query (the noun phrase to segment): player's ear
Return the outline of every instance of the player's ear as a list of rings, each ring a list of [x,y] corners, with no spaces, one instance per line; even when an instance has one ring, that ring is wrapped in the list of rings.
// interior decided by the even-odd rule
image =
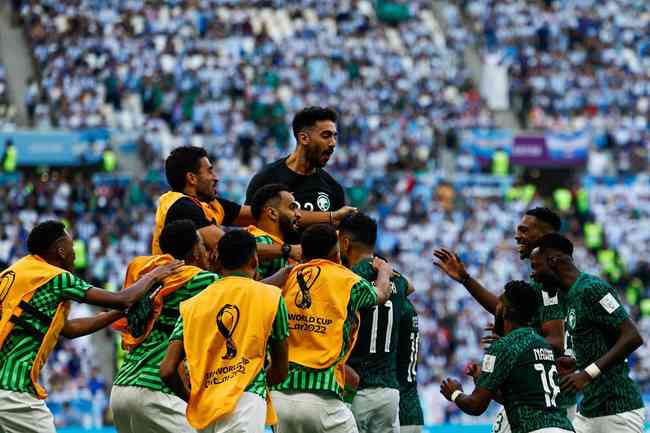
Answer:
[[[255,253],[252,257],[249,263],[250,267],[253,269],[257,270],[257,269],[259,265],[259,261],[257,253]]]
[[[185,183],[191,185],[195,185],[197,181],[197,177],[196,174],[190,171],[186,172]]]
[[[303,145],[308,143],[309,139],[309,135],[306,131],[302,131],[298,133],[298,144],[299,144]]]
[[[265,210],[268,216],[272,221],[276,221],[279,219],[279,215],[278,211],[274,208],[269,206],[270,207],[266,207]]]

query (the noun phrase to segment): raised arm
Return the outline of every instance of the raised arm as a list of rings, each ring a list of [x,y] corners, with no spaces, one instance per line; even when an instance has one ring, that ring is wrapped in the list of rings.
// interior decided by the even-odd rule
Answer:
[[[110,292],[106,290],[95,288],[88,289],[86,296],[85,302],[93,305],[120,310],[128,308],[144,296],[154,285],[159,283],[165,278],[175,272],[179,267],[183,265],[183,261],[174,260],[151,271],[143,276],[128,288],[118,292]]]
[[[498,297],[484,287],[481,283],[477,281],[468,274],[463,263],[456,254],[445,249],[436,249],[433,254],[439,261],[434,261],[434,265],[440,269],[452,279],[462,284],[481,306],[493,315],[496,315],[496,308],[498,301]]]
[[[393,273],[392,266],[384,260],[378,257],[374,257],[373,262],[373,266],[377,271],[377,277],[375,280],[375,286],[377,297],[377,304],[382,305],[390,298],[392,291],[390,279]]]

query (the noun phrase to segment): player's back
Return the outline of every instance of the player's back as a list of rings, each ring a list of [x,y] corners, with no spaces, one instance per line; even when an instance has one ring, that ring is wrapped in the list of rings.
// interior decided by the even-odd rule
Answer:
[[[556,427],[572,431],[571,424],[566,416],[566,412],[557,407],[557,398],[560,392],[558,374],[553,350],[546,340],[529,327],[517,329],[495,342],[486,352],[477,386],[494,392],[501,391],[504,406],[513,433],[524,433],[540,429]]]
[[[391,279],[392,293],[390,299],[383,305],[377,305],[360,311],[360,325],[357,340],[348,363],[360,376],[359,389],[371,387],[385,387],[397,389],[399,385],[396,377],[397,345],[399,334],[399,325],[402,309],[403,301],[408,284],[407,279],[396,273]],[[370,260],[363,260],[351,269],[357,274],[374,284],[377,274]]]

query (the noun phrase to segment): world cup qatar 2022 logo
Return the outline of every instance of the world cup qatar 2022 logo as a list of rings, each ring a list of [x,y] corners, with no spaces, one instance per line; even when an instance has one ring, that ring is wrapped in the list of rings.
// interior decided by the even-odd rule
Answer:
[[[0,315],[2,311],[2,305],[4,301],[15,281],[15,272],[10,270],[0,274]]]
[[[226,360],[233,359],[237,354],[237,348],[233,339],[233,335],[238,325],[240,318],[240,310],[235,304],[225,304],[217,314],[216,321],[219,332],[222,334],[226,341],[226,352],[222,359]]]

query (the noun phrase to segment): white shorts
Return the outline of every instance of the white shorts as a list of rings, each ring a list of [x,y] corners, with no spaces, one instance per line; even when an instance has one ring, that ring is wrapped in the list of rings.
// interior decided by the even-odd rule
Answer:
[[[120,433],[193,433],[197,432],[189,424],[186,418],[186,410],[187,404],[177,396],[141,387],[131,386],[123,386],[113,385],[111,392],[110,403],[116,429]]]
[[[501,408],[497,415],[492,429],[492,433],[511,433],[511,429],[506,413],[505,408],[501,406]],[[567,416],[570,422],[573,422],[576,412],[576,404],[567,408]],[[534,433],[547,433],[546,431],[539,430]],[[557,431],[566,431],[561,429],[560,429]],[[552,433],[554,432],[547,432]]]
[[[636,410],[625,412],[619,414],[607,416],[590,418],[585,417],[578,413],[573,422],[573,427],[577,433],[643,433],[645,421],[645,410],[642,408]]]
[[[55,428],[53,415],[47,407],[44,400],[39,399],[29,393],[0,390],[0,433],[55,433]]]
[[[239,399],[233,412],[222,418],[206,428],[199,430],[200,433],[264,433],[265,429],[266,413],[266,401],[257,394],[245,391]]]
[[[352,411],[356,420],[357,426],[360,433],[400,433],[399,414],[399,391],[391,388],[376,387],[359,390],[352,403]]]
[[[286,392],[272,391],[272,400],[280,422],[275,432],[280,433],[359,433],[351,410],[338,398],[318,394],[298,392]]]

